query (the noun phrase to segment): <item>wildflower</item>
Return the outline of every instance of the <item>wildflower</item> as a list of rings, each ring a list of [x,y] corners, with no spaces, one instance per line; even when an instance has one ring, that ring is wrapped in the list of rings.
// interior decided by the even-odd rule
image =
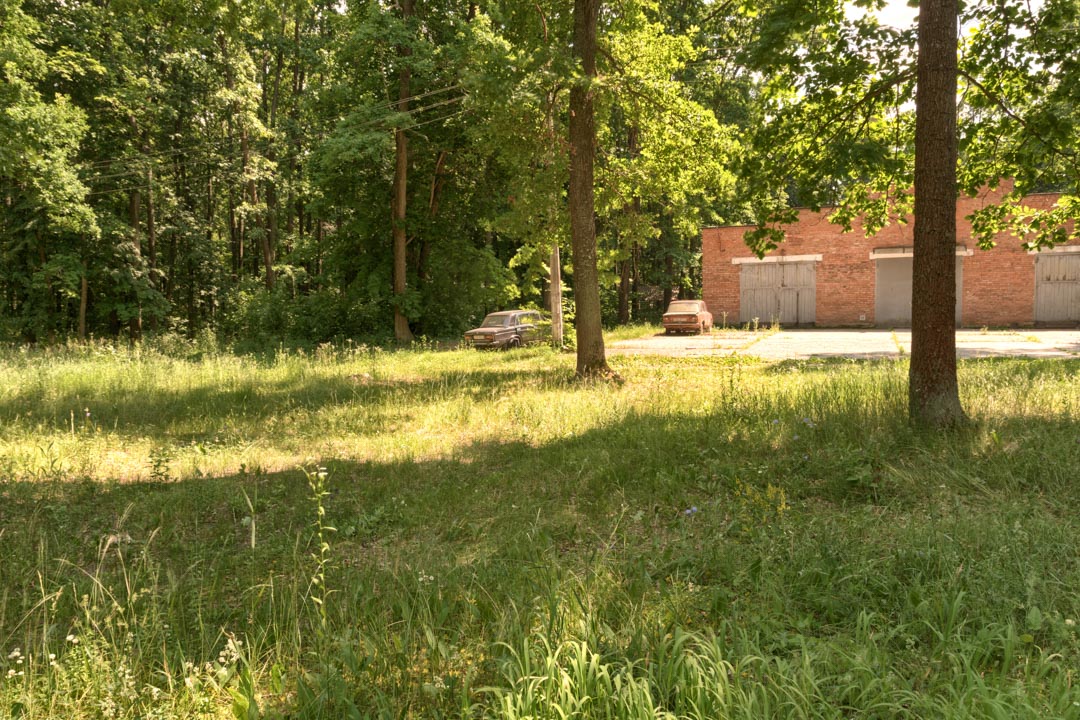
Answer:
[[[698,512],[698,506],[693,506],[686,509],[685,508],[684,513],[686,516],[690,516]]]
[[[778,419],[773,419],[772,422],[773,425],[778,425],[780,422],[780,420]]]
[[[10,660],[16,659],[21,657],[21,648],[17,647],[6,657]]]
[[[16,673],[14,669],[9,669],[7,673],[7,678],[11,678],[16,676]]]
[[[66,636],[66,641],[76,646],[79,642],[79,638],[72,634]]]
[[[1075,621],[1071,618],[1067,618],[1066,620],[1065,618],[1064,624],[1069,627],[1073,627],[1075,625]]]

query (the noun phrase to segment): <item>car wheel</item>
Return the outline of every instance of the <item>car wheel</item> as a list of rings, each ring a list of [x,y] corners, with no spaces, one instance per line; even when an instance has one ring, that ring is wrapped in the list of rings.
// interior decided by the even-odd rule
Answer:
[[[509,340],[507,347],[508,349],[512,349],[517,348],[521,346],[521,341],[519,337],[514,337]]]

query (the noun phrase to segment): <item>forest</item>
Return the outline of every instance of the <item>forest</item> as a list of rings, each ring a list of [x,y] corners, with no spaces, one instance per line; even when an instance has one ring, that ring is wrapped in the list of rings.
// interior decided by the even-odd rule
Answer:
[[[33,343],[92,337],[137,340],[145,334],[216,337],[249,349],[355,339],[375,342],[456,336],[489,311],[516,306],[547,308],[551,266],[557,261],[566,277],[565,311],[572,320],[576,296],[568,207],[570,97],[584,76],[574,51],[572,7],[558,2],[247,0],[0,0],[0,339]],[[878,22],[884,2],[628,0],[603,4],[598,15],[596,73],[586,78],[596,102],[595,222],[597,278],[605,326],[656,318],[671,297],[693,297],[700,289],[700,230],[703,225],[756,223],[747,240],[763,251],[782,239],[778,228],[793,206],[835,206],[840,224],[860,214],[871,229],[910,209],[914,146],[915,29]],[[1063,221],[1078,214],[1076,0],[982,0],[965,5],[959,20],[959,188],[967,192],[1014,177],[1016,203],[1026,191],[1052,188],[1065,194],[1046,218],[1007,204],[979,219],[988,236],[1009,223],[1032,246],[1059,241]]]

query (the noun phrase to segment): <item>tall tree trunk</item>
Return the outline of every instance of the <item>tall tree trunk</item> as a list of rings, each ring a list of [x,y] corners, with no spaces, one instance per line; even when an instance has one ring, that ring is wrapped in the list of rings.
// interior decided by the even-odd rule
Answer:
[[[407,239],[406,228],[408,153],[408,139],[403,128],[397,128],[395,132],[395,172],[393,182],[392,205],[393,226],[392,230],[393,252],[394,331],[396,341],[403,344],[413,342],[413,335],[401,306],[407,287]],[[411,71],[404,61],[399,71],[399,97],[396,107],[398,113],[408,112],[411,80]],[[413,0],[400,0],[401,17],[406,21],[413,15]],[[411,48],[403,45],[398,47],[398,56],[403,59],[412,54]]]
[[[278,212],[277,194],[274,180],[270,179],[267,183],[266,191],[267,209],[267,225],[261,239],[261,245],[264,267],[264,280],[267,290],[273,290],[276,280],[274,265],[278,236],[279,221]],[[271,162],[275,159],[272,152],[267,155]]]
[[[630,234],[629,256],[620,263],[620,282],[618,292],[618,321],[622,326],[630,323],[632,317],[630,300],[631,282],[631,268],[636,245],[633,233]],[[639,131],[637,124],[632,124],[627,133],[627,156],[632,163],[639,155],[638,141]],[[636,219],[640,212],[640,197],[636,195],[624,209],[624,212],[632,218]]]
[[[665,283],[663,293],[663,312],[666,312],[666,310],[674,298],[673,286],[674,282],[674,262],[671,254],[666,254],[664,263],[665,267]]]
[[[441,193],[445,180],[443,169],[449,151],[441,150],[437,158],[431,184],[429,196],[429,219],[433,220],[436,216],[439,208]],[[430,280],[429,261],[431,250],[431,243],[422,237],[420,250],[417,261],[417,273],[420,283],[425,284]]]
[[[561,262],[558,233],[554,232],[554,222],[548,222],[547,227],[552,233],[552,248],[549,259],[549,282],[548,297],[552,326],[552,343],[557,349],[562,349],[564,345],[563,290],[561,271]],[[545,125],[549,151],[548,163],[554,164],[556,143],[554,116],[556,104],[556,92],[553,88],[547,94]],[[550,218],[555,215],[553,208],[549,214]],[[545,31],[545,43],[548,36]]]
[[[131,191],[129,198],[129,222],[135,254],[137,260],[141,258],[140,220],[141,210],[141,196],[137,189]],[[134,343],[140,339],[142,322],[138,296],[137,295],[132,299],[138,308],[135,315],[129,319],[129,342]]]
[[[557,239],[553,242],[551,254],[549,260],[549,295],[552,326],[552,341],[555,347],[561,349],[564,344],[564,328],[562,308],[562,296],[561,263],[559,246]]]
[[[631,257],[623,260],[619,262],[620,270],[620,281],[618,291],[618,323],[622,325],[629,324],[631,319],[629,298],[631,281]]]
[[[597,263],[594,193],[594,159],[596,138],[594,111],[594,90],[592,83],[596,76],[597,24],[601,0],[575,0],[574,17],[573,54],[582,64],[583,78],[573,85],[570,92],[569,138],[570,148],[569,205],[574,273],[574,292],[576,307],[577,374],[582,377],[610,375],[611,371],[607,364],[602,332]]]
[[[157,262],[157,248],[156,225],[154,198],[154,177],[153,168],[149,167],[147,173],[148,187],[146,209],[147,243],[147,255],[148,281],[151,287],[155,287],[155,278]],[[148,323],[151,331],[156,332],[158,325],[158,316],[151,312]]]
[[[909,414],[914,423],[936,426],[953,425],[965,419],[958,393],[955,339],[956,164],[957,160],[956,103],[957,81],[957,0],[922,0],[919,14],[916,107],[914,234],[912,300],[912,348],[909,378]]]
[[[78,319],[78,338],[80,342],[84,342],[87,336],[86,329],[86,318],[88,302],[88,269],[85,260],[82,265],[82,270],[80,286],[80,301]]]

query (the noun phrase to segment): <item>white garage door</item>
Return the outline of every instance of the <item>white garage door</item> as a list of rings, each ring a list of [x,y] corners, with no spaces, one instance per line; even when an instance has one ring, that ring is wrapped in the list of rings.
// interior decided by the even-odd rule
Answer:
[[[742,265],[740,276],[740,323],[754,322],[755,317],[760,324],[770,324],[775,321],[785,325],[803,325],[814,324],[816,317],[816,275],[814,262],[772,262],[768,263],[747,263]]]
[[[1036,257],[1036,288],[1035,321],[1040,323],[1057,324],[1068,324],[1080,322],[1080,253],[1056,253],[1050,252]]]
[[[913,257],[884,257],[876,259],[875,308],[875,324],[879,327],[907,327],[911,326],[913,269]],[[957,326],[961,325],[963,270],[962,256],[956,256],[956,297],[955,318]]]

